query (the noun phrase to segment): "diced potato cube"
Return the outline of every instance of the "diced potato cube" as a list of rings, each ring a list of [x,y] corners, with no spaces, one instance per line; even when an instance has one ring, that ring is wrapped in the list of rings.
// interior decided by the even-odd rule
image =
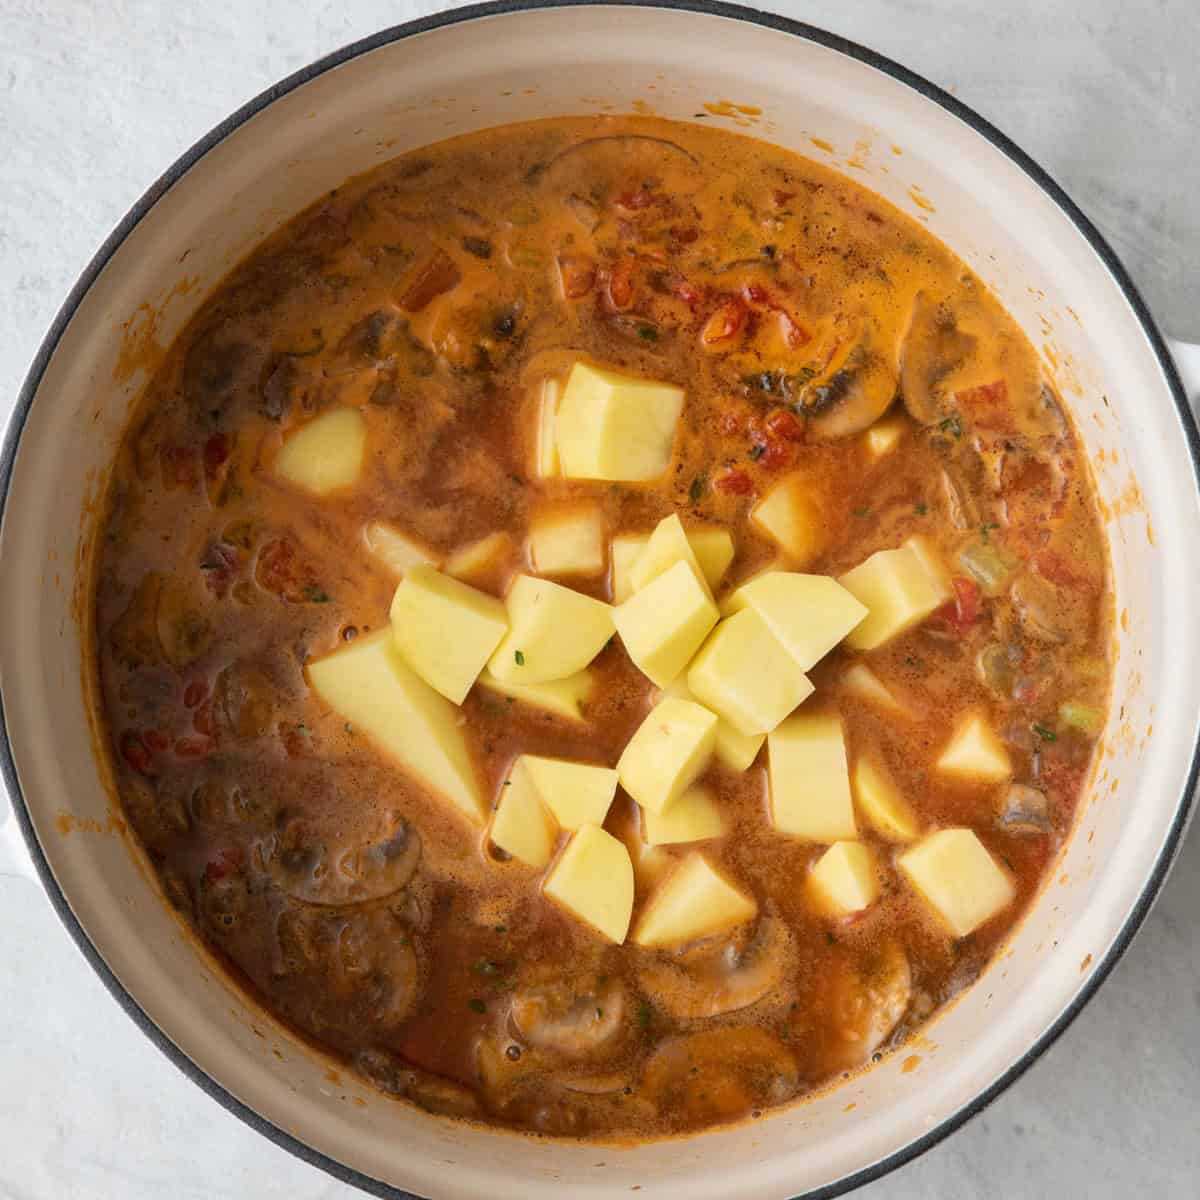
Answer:
[[[842,724],[836,713],[796,714],[768,736],[769,775],[772,823],[780,832],[812,842],[831,843],[841,840],[855,840],[857,836]]]
[[[572,831],[589,824],[602,825],[613,800],[618,780],[616,770],[594,764],[523,754],[518,760],[536,787],[543,802],[563,829]]]
[[[821,554],[827,545],[828,524],[813,494],[812,485],[803,475],[796,473],[782,479],[751,511],[751,520],[779,544],[796,567],[804,567]]]
[[[853,664],[844,671],[841,677],[842,686],[850,694],[861,700],[874,704],[881,708],[898,715],[911,716],[911,712],[893,693],[866,664],[861,662]]]
[[[688,788],[707,766],[715,745],[717,717],[700,705],[669,697],[660,700],[647,716],[627,744],[617,764],[620,784],[639,805],[651,811],[662,812]]]
[[[860,813],[880,837],[889,842],[900,843],[914,841],[919,834],[919,825],[916,815],[885,768],[864,755],[858,759],[855,765],[852,778],[854,795]]]
[[[693,570],[705,591],[711,598],[711,592],[688,536],[677,514],[672,514],[659,522],[652,534],[642,554],[634,565],[632,576],[634,591],[640,591],[679,562],[686,562]]]
[[[582,670],[601,650],[615,631],[610,605],[552,582],[520,574],[514,581],[506,597],[509,630],[488,663],[489,670],[497,679],[524,684],[532,684],[564,679]]]
[[[614,623],[628,653],[635,665],[657,685],[666,686],[684,669],[717,621],[717,610],[690,564],[681,560],[613,611]]]
[[[740,772],[748,769],[757,756],[766,738],[766,734],[744,735],[726,720],[718,717],[714,754],[718,762],[729,769]],[[688,687],[685,675],[680,675],[663,690],[663,694],[694,702],[695,698]]]
[[[599,575],[605,567],[604,525],[600,506],[589,503],[543,512],[535,515],[531,523],[529,539],[530,558],[535,571],[542,576]]]
[[[880,890],[878,875],[873,855],[867,846],[859,842],[839,841],[830,846],[812,868],[809,877],[809,885],[821,906],[836,916],[847,915],[869,907],[878,897]]]
[[[693,786],[665,809],[662,813],[643,811],[643,826],[645,841],[651,846],[692,842],[720,837],[724,832],[724,820],[712,792],[705,787]]]
[[[577,362],[572,368],[557,411],[557,443],[562,474],[570,478],[599,479],[633,482],[654,480],[665,474],[672,456],[676,425],[683,406],[684,391],[674,385],[632,377]]]
[[[644,947],[660,947],[680,945],[725,931],[753,918],[757,912],[756,902],[733,885],[698,852],[694,852],[669,875],[652,896],[639,922],[633,938],[635,943]]]
[[[758,613],[775,636],[791,655],[801,671],[808,671],[866,617],[867,609],[834,579],[824,576],[786,572],[771,572],[746,583],[738,591],[744,594],[744,602]]]
[[[721,582],[735,555],[735,547],[732,535],[726,528],[694,528],[687,531],[687,538],[710,590],[715,589]]]
[[[1000,782],[1012,775],[1011,761],[1005,748],[987,722],[980,716],[974,715],[967,718],[959,727],[935,763],[940,771],[967,780],[982,782]]]
[[[408,664],[428,683],[454,703],[460,705],[507,630],[508,624],[504,603],[430,567],[418,564],[409,568],[395,591],[389,617],[397,646]]]
[[[634,594],[633,575],[633,568],[649,541],[651,534],[622,534],[611,539],[610,556],[612,567],[612,592],[614,604],[621,604]]]
[[[911,539],[895,550],[878,551],[841,577],[839,582],[868,608],[868,616],[846,637],[847,644],[856,649],[869,650],[874,649],[918,624],[951,598],[951,588],[926,545],[918,539]]]
[[[498,679],[486,667],[477,681],[481,687],[573,721],[583,722],[582,705],[590,695],[594,687],[595,678],[592,672],[586,669],[564,679],[526,685]]]
[[[723,596],[717,604],[722,617],[731,616],[747,606],[745,587],[753,582],[773,572],[784,571],[788,570],[787,559],[779,556],[744,580],[734,589]]]
[[[585,825],[575,832],[566,848],[552,868],[543,885],[544,894],[617,945],[624,942],[631,918],[634,898],[634,875],[629,853],[623,843],[596,825]]]
[[[553,478],[561,474],[556,435],[557,412],[563,388],[558,380],[548,379],[542,382],[538,401],[534,461],[534,474],[540,478]]]
[[[418,564],[436,567],[440,565],[441,557],[436,551],[404,533],[393,525],[383,522],[373,522],[363,528],[363,539],[368,551],[380,564],[397,577],[401,577],[409,567]]]
[[[972,831],[963,827],[934,832],[898,858],[897,865],[912,885],[941,918],[956,937],[965,937],[1009,905],[1015,896],[1015,887],[1010,877],[998,864]]]
[[[489,835],[492,843],[507,853],[534,868],[541,869],[550,861],[558,834],[556,822],[546,808],[529,774],[518,759],[501,787],[499,801],[495,810]]]
[[[495,582],[503,567],[513,558],[513,541],[510,533],[498,531],[487,535],[455,551],[448,559],[445,566],[446,573],[461,580],[475,584],[486,581]]]
[[[874,459],[878,459],[896,448],[905,429],[905,423],[902,417],[894,415],[878,421],[867,430],[864,436],[864,441],[869,455]]]
[[[813,692],[813,686],[780,644],[756,612],[746,608],[719,623],[694,659],[687,675],[688,685],[695,697],[746,736],[767,733]]]
[[[405,664],[389,628],[359,638],[343,648],[307,666],[308,682],[318,696],[345,720],[392,756],[417,780],[447,799],[474,824],[482,825],[487,813],[459,720],[460,712]]]
[[[326,411],[287,436],[276,459],[275,470],[279,476],[316,495],[325,495],[347,487],[356,482],[361,472],[366,442],[366,422],[359,410],[350,408],[334,408]]]

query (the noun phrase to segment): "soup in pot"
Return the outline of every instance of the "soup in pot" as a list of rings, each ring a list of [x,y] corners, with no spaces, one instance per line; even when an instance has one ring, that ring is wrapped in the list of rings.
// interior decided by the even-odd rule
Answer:
[[[762,1115],[880,1058],[977,978],[1037,892],[1070,830],[1108,705],[1111,607],[1105,542],[1081,444],[1030,343],[978,278],[917,223],[849,179],[781,149],[702,124],[600,116],[500,127],[409,153],[339,187],[277,232],[223,282],[164,356],[124,438],[112,478],[94,593],[100,705],[122,804],[173,905],[267,1010],[387,1091],[437,1112],[554,1136],[644,1139]]]

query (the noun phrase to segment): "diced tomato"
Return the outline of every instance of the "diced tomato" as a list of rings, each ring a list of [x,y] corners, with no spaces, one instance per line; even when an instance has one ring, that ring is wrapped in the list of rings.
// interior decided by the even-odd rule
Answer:
[[[167,735],[161,731],[156,729],[148,729],[143,732],[142,737],[143,741],[151,750],[160,752],[166,750],[171,743]]]
[[[177,739],[174,745],[174,753],[180,758],[196,758],[201,757],[209,753],[212,747],[211,741],[208,737],[186,736]]]
[[[130,730],[124,733],[120,740],[120,752],[122,757],[133,770],[144,776],[152,776],[156,774],[151,751],[145,742],[142,735],[138,731]]]
[[[301,603],[312,600],[320,591],[316,577],[310,565],[300,557],[295,543],[288,537],[275,539],[264,544],[259,554],[255,575],[259,585],[288,603]]]
[[[1028,676],[1023,676],[1014,681],[1012,693],[1015,701],[1024,706],[1029,706],[1037,703],[1041,696],[1044,689],[1044,681],[1036,680]]]
[[[726,493],[736,495],[750,495],[754,490],[754,485],[749,475],[739,468],[733,468],[720,475],[714,482],[714,486],[719,490]]]
[[[778,189],[774,189],[772,197],[774,206],[778,208],[784,208],[795,197],[796,193]]]
[[[931,620],[957,636],[966,636],[979,619],[981,608],[981,592],[979,586],[974,581],[961,577],[954,577],[952,581],[954,599],[940,608],[932,615]]]
[[[805,428],[795,415],[791,411],[781,408],[777,408],[772,410],[765,420],[766,427],[771,434],[788,441],[799,442],[805,440]]]
[[[800,348],[812,340],[812,334],[799,321],[783,308],[777,307],[773,310],[777,313],[783,326],[785,338],[791,348]]]
[[[578,299],[588,294],[595,284],[597,269],[594,261],[582,256],[562,255],[557,259],[564,296],[568,299]]]
[[[211,435],[207,440],[204,447],[203,458],[206,477],[210,480],[215,478],[219,469],[228,459],[232,450],[232,440],[225,432],[218,432]]]
[[[215,882],[222,879],[240,869],[242,858],[240,850],[236,847],[219,847],[213,853],[205,865],[205,877],[210,882]]]
[[[967,415],[974,426],[1001,433],[1015,433],[1012,412],[1008,403],[1007,381],[1002,378],[991,383],[955,392],[955,399],[959,409]]]
[[[700,235],[699,229],[693,226],[682,227],[674,226],[669,229],[670,235],[673,239],[681,244],[691,244],[697,241]]]
[[[195,451],[189,447],[169,446],[162,449],[162,470],[164,487],[170,490],[185,487],[194,487],[198,481],[198,466]]]
[[[732,297],[723,301],[708,319],[701,334],[701,340],[706,345],[715,345],[733,338],[741,329],[745,321],[746,311],[744,304],[738,299]]]
[[[768,439],[761,454],[757,460],[759,467],[772,470],[790,465],[793,459],[793,452],[791,446],[782,440],[774,439]]]
[[[608,279],[608,298],[613,308],[620,310],[627,309],[632,302],[634,289],[633,278],[635,264],[633,258],[625,257],[616,261],[609,270]]]
[[[194,680],[187,685],[184,692],[183,701],[185,708],[194,709],[200,705],[207,695],[208,687],[204,681]]]
[[[742,431],[742,419],[736,412],[726,411],[720,417],[718,423],[718,431],[725,436],[734,436]]]
[[[456,263],[447,253],[439,248],[421,268],[400,298],[400,305],[406,312],[413,313],[422,311],[437,297],[453,289],[461,280],[461,273]]]
[[[218,598],[224,597],[228,592],[233,579],[241,565],[241,556],[235,548],[223,542],[213,542],[207,549],[201,561],[201,568],[204,572],[206,586]]]
[[[1033,558],[1033,565],[1038,574],[1055,585],[1089,593],[1097,591],[1099,586],[1095,580],[1074,570],[1060,554],[1052,550],[1042,550]]]
[[[619,195],[617,199],[618,206],[629,211],[641,211],[656,203],[656,198],[653,193],[645,189],[625,191]]]
[[[206,701],[194,711],[192,723],[196,732],[211,739],[214,733],[210,700]]]

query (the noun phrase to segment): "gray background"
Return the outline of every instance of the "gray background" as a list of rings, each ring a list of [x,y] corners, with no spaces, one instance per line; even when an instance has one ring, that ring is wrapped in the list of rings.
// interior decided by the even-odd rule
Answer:
[[[0,418],[4,417],[40,338],[77,274],[116,221],[171,160],[229,112],[282,75],[355,38],[442,6],[422,3],[208,0],[0,1]],[[987,116],[1054,173],[1116,246],[1167,333],[1199,341],[1200,183],[1200,4],[1193,0],[795,0],[771,7],[873,46],[941,84]],[[353,1193],[258,1137],[186,1081],[142,1036],[103,991],[32,883],[0,875],[0,1199],[85,1200],[347,1198]],[[976,1197],[1195,1197],[1200,1191],[1200,834],[1193,834],[1162,898],[1136,943],[1093,1004],[1045,1058],[983,1115],[921,1159],[860,1193],[871,1200],[969,1200]]]

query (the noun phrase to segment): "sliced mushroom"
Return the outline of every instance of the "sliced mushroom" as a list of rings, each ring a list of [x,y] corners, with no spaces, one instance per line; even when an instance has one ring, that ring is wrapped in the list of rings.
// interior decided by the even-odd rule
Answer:
[[[613,1048],[627,1030],[628,998],[624,983],[598,975],[586,974],[570,979],[558,979],[523,988],[515,993],[511,1001],[510,1024],[520,1038],[533,1046],[575,1059],[593,1057]]]
[[[954,316],[946,306],[934,302],[923,292],[917,294],[902,353],[899,386],[905,407],[914,420],[923,425],[934,425],[949,416],[949,404],[939,385],[945,377],[962,364],[974,349],[977,339],[958,330]]]
[[[801,1081],[796,1061],[788,1047],[756,1026],[725,1026],[672,1039],[661,1045],[646,1064],[639,1093],[677,1126],[684,1127],[734,1119],[755,1108],[782,1103],[794,1095]]]
[[[1030,573],[1026,572],[1012,584],[1011,593],[1013,604],[1025,632],[1044,643],[1061,644],[1069,639],[1070,632],[1066,622],[1058,593],[1054,585]]]
[[[639,970],[639,982],[642,989],[660,1009],[676,1020],[698,1020],[743,1010],[763,1000],[779,985],[793,958],[792,937],[782,922],[769,917],[761,923],[753,939],[709,941],[677,957],[654,959]]]
[[[382,1091],[391,1095],[406,1098],[427,1111],[446,1116],[469,1118],[479,1116],[479,1102],[474,1092],[462,1084],[410,1066],[391,1051],[380,1047],[371,1047],[357,1054],[354,1064],[359,1073]]]
[[[807,429],[811,436],[827,440],[850,436],[868,428],[888,410],[897,395],[897,376],[885,356],[866,348],[865,344],[855,349],[845,360],[842,366],[827,378],[807,384],[800,392],[800,409],[808,416]]]
[[[548,162],[538,173],[540,183],[551,190],[589,200],[605,199],[614,186],[624,187],[629,180],[637,182],[660,177],[664,163],[669,162],[672,172],[672,195],[678,197],[678,175],[699,184],[701,176],[699,162],[691,153],[670,140],[639,135],[609,135],[580,142],[566,148]]]
[[[1051,825],[1049,801],[1045,793],[1028,785],[1013,783],[1008,785],[1001,797],[997,815],[997,823],[1005,832],[1024,835],[1033,835],[1047,832]]]
[[[889,941],[869,960],[856,963],[843,957],[825,982],[833,1036],[830,1040],[831,1062],[827,1064],[830,1069],[845,1069],[864,1063],[895,1029],[908,1007],[912,994],[912,978],[908,958],[897,942]]]

